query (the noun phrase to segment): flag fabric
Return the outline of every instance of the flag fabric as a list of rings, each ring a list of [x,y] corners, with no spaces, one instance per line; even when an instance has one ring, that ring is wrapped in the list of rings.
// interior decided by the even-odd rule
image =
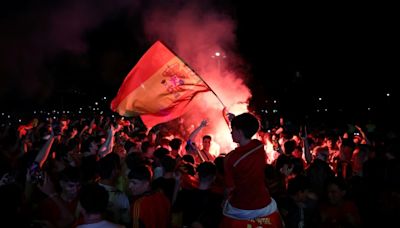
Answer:
[[[116,96],[111,103],[111,109],[123,116],[131,116],[140,115],[145,125],[149,128],[159,123],[167,122],[176,118],[183,114],[187,109],[190,102],[194,99],[197,94],[209,91],[212,91],[203,80],[186,64],[158,40],[141,58],[125,78]]]

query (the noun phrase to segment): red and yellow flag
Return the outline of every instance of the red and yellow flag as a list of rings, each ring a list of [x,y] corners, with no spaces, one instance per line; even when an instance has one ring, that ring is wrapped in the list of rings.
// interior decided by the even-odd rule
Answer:
[[[177,56],[158,40],[141,58],[124,80],[116,96],[111,103],[111,109],[123,116],[129,116],[140,115],[144,123],[147,127],[151,127],[159,123],[166,122],[178,117],[185,112],[188,105],[197,94],[204,92],[211,91],[205,82],[189,67]]]

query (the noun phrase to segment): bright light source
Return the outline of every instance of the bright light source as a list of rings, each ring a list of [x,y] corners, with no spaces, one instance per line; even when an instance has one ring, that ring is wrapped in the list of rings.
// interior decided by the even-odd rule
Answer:
[[[275,103],[277,103],[277,100],[272,101]]]
[[[106,97],[103,97],[104,100],[106,100]]]
[[[325,109],[325,112],[329,111],[327,110],[329,109]]]
[[[221,54],[220,52],[215,52],[215,56],[219,57]]]
[[[368,111],[372,110],[370,109],[372,108],[368,107]]]
[[[386,96],[389,97],[390,95],[390,93],[387,93]]]
[[[319,97],[318,100],[321,101],[322,99],[323,98]]]
[[[315,111],[320,112],[320,110],[318,109]]]
[[[95,105],[98,105],[98,102],[95,102]]]

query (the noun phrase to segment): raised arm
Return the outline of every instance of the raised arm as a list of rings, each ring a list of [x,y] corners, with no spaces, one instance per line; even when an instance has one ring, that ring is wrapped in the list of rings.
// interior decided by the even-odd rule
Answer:
[[[355,125],[355,127],[359,132],[363,140],[365,140],[365,143],[368,145],[370,145],[370,142],[365,133],[362,129],[362,128],[357,125]]]
[[[305,159],[308,165],[309,164],[312,162],[312,156],[310,150],[310,148],[308,142],[308,137],[307,137],[308,135],[306,125],[304,127],[304,134],[302,136],[304,147],[304,153]]]
[[[105,143],[100,147],[99,152],[98,154],[100,158],[102,158],[106,156],[108,154],[112,152],[112,150],[114,143],[114,136],[115,132],[119,130],[119,128],[115,129],[113,125],[111,123],[110,127],[107,132],[108,132],[108,135]]]
[[[227,108],[225,106],[223,109],[223,115],[224,119],[227,124],[229,128],[230,130],[231,128],[231,123],[232,119],[236,116],[233,114],[228,112]]]
[[[51,149],[51,147],[54,141],[54,135],[53,130],[51,130],[50,137],[42,147],[37,155],[34,161],[38,163],[41,168],[45,162],[46,161]]]
[[[195,138],[203,127],[207,126],[208,121],[206,120],[202,120],[201,124],[195,129],[193,130],[189,136],[189,140],[192,141],[194,141]]]
[[[92,135],[94,129],[95,123],[95,118],[93,118],[90,124],[88,131],[89,134]]]

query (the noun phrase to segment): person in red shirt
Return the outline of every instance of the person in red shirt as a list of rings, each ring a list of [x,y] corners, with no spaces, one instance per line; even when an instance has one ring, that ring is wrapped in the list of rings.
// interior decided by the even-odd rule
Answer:
[[[327,180],[327,190],[328,202],[322,202],[319,209],[320,217],[320,227],[361,227],[362,223],[358,208],[354,200],[350,198],[346,198],[347,188],[347,183],[343,178],[339,177],[333,177]]]
[[[129,180],[129,187],[134,198],[132,205],[132,219],[133,227],[160,228],[168,228],[171,222],[171,217],[170,210],[171,206],[169,200],[162,192],[156,191],[151,191],[152,170],[149,166],[141,165],[135,167],[131,169],[128,176]]]
[[[259,121],[253,114],[245,113],[232,118],[231,125],[232,140],[240,145],[225,157],[224,169],[225,167],[225,181],[228,198],[224,204],[223,212],[224,216],[222,221],[219,227],[284,227],[277,208],[276,202],[272,199],[264,183],[264,173],[266,157],[264,146],[261,141],[255,139],[251,139],[258,131],[260,126]]]
[[[61,192],[57,193],[53,184],[50,177],[46,176],[43,185],[38,185],[39,190],[48,196],[47,198],[40,202],[37,208],[38,215],[38,220],[45,220],[50,224],[55,227],[73,227],[78,223],[81,216],[81,212],[78,205],[79,199],[79,194],[81,183],[80,169],[73,167],[67,167],[60,173],[60,177],[59,182],[61,188]]]

